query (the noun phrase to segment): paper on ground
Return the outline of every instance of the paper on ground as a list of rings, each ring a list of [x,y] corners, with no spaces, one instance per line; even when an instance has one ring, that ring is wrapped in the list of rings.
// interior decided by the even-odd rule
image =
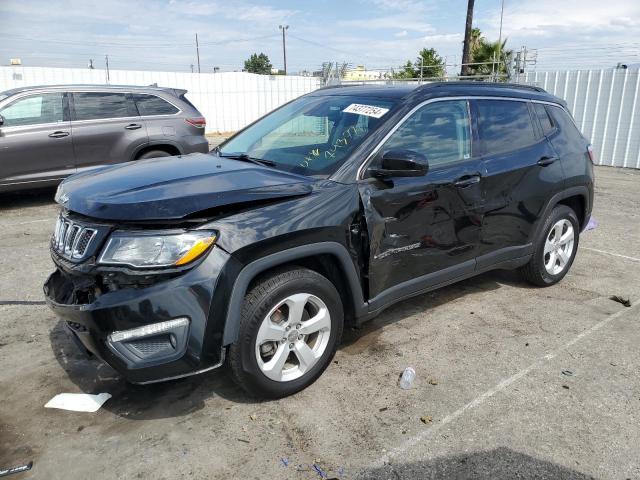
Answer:
[[[86,394],[63,393],[55,396],[45,405],[45,408],[52,408],[82,412],[96,412],[112,395],[108,393],[101,393],[96,395]]]

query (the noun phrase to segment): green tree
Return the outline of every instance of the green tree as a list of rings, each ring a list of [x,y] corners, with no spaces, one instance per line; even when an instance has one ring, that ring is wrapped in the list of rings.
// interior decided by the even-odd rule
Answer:
[[[399,79],[409,79],[416,78],[416,72],[412,63],[411,60],[407,60],[406,64],[405,64],[399,68],[399,71],[394,74],[394,78]]]
[[[426,78],[441,77],[445,77],[445,65],[441,56],[439,56],[435,49],[431,48],[429,49],[423,48],[419,53],[414,65],[414,69],[417,73],[416,77],[420,77],[420,71],[422,67],[422,77]]]
[[[250,73],[263,74],[271,74],[272,65],[267,55],[263,53],[257,54],[255,53],[250,56],[250,58],[244,62],[244,70]]]
[[[468,74],[476,76],[485,76],[495,74],[500,75],[500,79],[508,79],[511,73],[510,66],[513,56],[513,51],[506,48],[507,39],[501,42],[497,41],[493,42],[489,41],[484,37],[479,29],[473,29],[471,44],[471,63],[476,65],[469,65]]]

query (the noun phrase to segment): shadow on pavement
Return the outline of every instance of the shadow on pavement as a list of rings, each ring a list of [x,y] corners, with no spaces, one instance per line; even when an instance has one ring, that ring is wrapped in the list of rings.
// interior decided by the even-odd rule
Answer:
[[[35,190],[27,190],[18,192],[6,193],[0,193],[0,211],[5,210],[31,207],[36,206],[40,206],[50,204],[54,204],[54,196],[56,191],[56,187],[48,187]]]
[[[354,478],[360,480],[404,480],[451,479],[532,480],[586,480],[595,478],[570,469],[517,452],[504,447],[491,450],[438,458],[412,463],[392,463],[380,468],[363,471]]]

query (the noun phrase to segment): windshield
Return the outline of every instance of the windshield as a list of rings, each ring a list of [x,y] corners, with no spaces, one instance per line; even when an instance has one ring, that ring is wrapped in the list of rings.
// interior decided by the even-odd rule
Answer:
[[[339,168],[347,157],[366,136],[377,127],[395,104],[394,100],[369,97],[349,96],[327,96],[302,97],[269,114],[221,146],[218,153],[222,156],[235,156],[244,155],[257,160],[266,160],[276,168],[300,174],[324,178],[329,176]]]

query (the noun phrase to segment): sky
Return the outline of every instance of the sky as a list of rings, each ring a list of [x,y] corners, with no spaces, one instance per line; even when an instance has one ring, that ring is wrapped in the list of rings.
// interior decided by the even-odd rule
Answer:
[[[466,0],[190,0],[0,0],[0,65],[8,64],[10,58],[20,58],[25,66],[86,67],[91,58],[96,68],[104,68],[105,55],[109,56],[110,69],[189,71],[196,63],[195,33],[200,41],[200,64],[203,72],[211,72],[215,66],[224,71],[241,70],[246,59],[254,52],[266,53],[275,67],[283,68],[282,38],[278,25],[287,25],[287,60],[289,73],[318,69],[323,62],[345,62],[373,69],[396,67],[415,57],[421,48],[435,48],[450,66],[449,71],[457,70],[456,63],[460,63],[466,13]],[[504,0],[503,38],[507,38],[507,48],[518,50],[525,45],[530,52],[529,57],[538,60],[529,67],[544,70],[614,67],[618,63],[640,64],[640,0]],[[474,27],[480,28],[489,40],[498,40],[501,0],[475,0]]]

